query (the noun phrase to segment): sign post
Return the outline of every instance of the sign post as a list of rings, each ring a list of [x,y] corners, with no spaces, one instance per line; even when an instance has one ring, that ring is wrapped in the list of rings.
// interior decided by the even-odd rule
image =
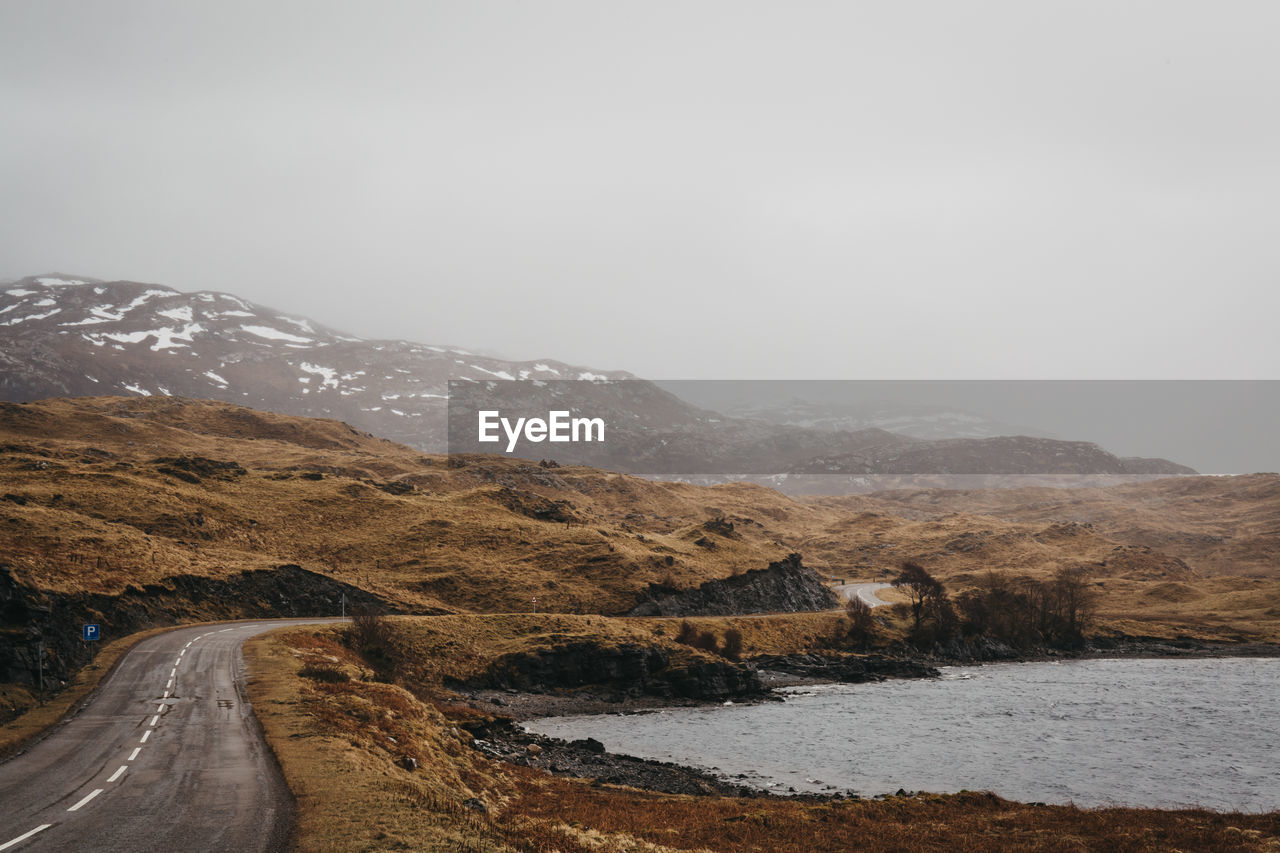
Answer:
[[[85,623],[82,629],[82,640],[87,644],[100,640],[101,632],[101,625],[92,623]],[[93,646],[89,646],[91,662],[95,654],[95,650]]]

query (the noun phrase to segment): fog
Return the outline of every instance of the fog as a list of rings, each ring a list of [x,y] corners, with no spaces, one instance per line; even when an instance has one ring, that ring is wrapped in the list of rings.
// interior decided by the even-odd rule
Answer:
[[[547,357],[656,378],[1277,378],[1279,313],[1280,57],[1274,46],[1280,9],[1267,2],[538,3],[10,2],[0,5],[0,277],[56,272],[227,291],[364,336],[451,343],[521,358]]]

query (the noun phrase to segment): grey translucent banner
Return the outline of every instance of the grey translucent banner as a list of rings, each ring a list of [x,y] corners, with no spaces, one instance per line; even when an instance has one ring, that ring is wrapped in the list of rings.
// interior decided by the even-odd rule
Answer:
[[[1280,470],[1280,381],[824,381],[470,380],[449,382],[448,449],[451,454],[485,453],[565,465],[579,464],[642,475],[707,482],[745,478],[778,486],[783,481],[828,483],[814,491],[830,491],[833,480],[883,487],[937,484],[953,488],[960,477],[976,486],[991,485],[991,478],[1020,478],[1049,485],[1064,477],[1077,485],[1200,473],[1225,474]]]

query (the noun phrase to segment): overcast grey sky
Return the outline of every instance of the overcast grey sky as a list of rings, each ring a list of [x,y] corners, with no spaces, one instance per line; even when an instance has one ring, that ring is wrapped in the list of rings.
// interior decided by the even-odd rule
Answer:
[[[517,357],[551,357],[658,378],[1274,378],[1280,375],[1280,50],[1280,6],[1272,2],[657,2],[79,2],[0,1],[0,277],[55,271],[226,291],[360,334],[466,345]]]

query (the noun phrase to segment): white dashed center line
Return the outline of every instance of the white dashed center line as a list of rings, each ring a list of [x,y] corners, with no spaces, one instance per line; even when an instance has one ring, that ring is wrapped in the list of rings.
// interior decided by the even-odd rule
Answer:
[[[104,791],[101,789],[94,789],[91,793],[86,796],[80,801],[66,810],[72,812],[77,811]]]
[[[155,715],[151,718],[149,726],[140,737],[139,745],[134,748],[126,760],[108,779],[108,783],[115,783],[125,775],[131,763],[135,761],[141,753],[142,745],[147,743],[164,712],[176,680],[177,671],[187,650],[197,641],[216,633],[223,633],[235,630],[236,625],[216,631],[210,631],[192,638],[182,647],[174,661],[163,696],[164,701],[158,704]],[[29,831],[0,844],[0,851],[5,851],[16,846],[53,826],[53,824],[42,824]],[[75,804],[66,809],[69,813],[78,811],[103,792],[104,788],[95,788]],[[248,628],[257,628],[255,624]]]
[[[51,824],[43,824],[3,844],[0,844],[0,852],[14,846],[42,831],[51,827]]]

